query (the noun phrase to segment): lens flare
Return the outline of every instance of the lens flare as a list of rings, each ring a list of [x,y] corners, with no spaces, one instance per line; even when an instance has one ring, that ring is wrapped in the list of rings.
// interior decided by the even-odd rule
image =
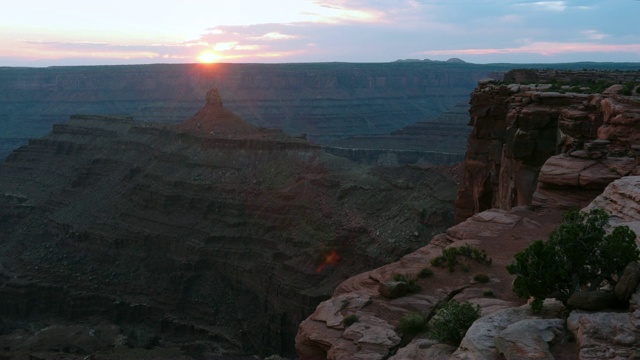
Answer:
[[[334,266],[338,264],[341,259],[341,258],[335,250],[331,250],[330,252],[323,254],[322,261],[316,268],[316,272],[318,273],[322,272],[325,267],[328,266]]]

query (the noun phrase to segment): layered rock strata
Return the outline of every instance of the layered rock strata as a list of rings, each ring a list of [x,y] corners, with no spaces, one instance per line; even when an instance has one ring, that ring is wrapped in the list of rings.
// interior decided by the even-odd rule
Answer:
[[[448,177],[433,169],[412,167],[388,168],[365,168],[326,153],[302,139],[254,127],[223,108],[217,92],[210,91],[204,109],[178,127],[133,122],[131,118],[76,115],[64,124],[56,124],[48,135],[14,151],[0,167],[0,316],[4,330],[0,337],[4,352],[23,351],[42,334],[58,337],[78,329],[112,329],[95,348],[72,345],[39,344],[50,351],[86,353],[87,349],[108,349],[125,344],[125,349],[167,349],[168,353],[147,353],[146,357],[187,356],[198,358],[223,354],[291,354],[296,327],[346,277],[387,262],[417,248],[453,221],[452,202],[456,187]],[[47,324],[56,324],[56,331],[41,333]]]
[[[637,173],[637,156],[639,140],[636,134],[640,133],[640,103],[634,89],[624,96],[622,85],[615,85],[598,94],[586,85],[610,80],[610,74],[617,80],[636,81],[638,73],[552,72],[553,77],[545,72],[533,72],[534,76],[525,71],[513,71],[505,75],[505,79],[532,77],[540,83],[527,85],[500,83],[490,80],[481,81],[471,96],[470,109],[472,132],[469,138],[465,161],[465,175],[456,200],[457,221],[461,221],[475,213],[491,208],[509,209],[515,206],[534,205],[559,208],[584,207],[612,181],[623,176]],[[592,81],[581,86],[560,86],[554,81],[572,79],[584,81],[583,77]]]
[[[72,114],[83,113],[134,117],[141,122],[179,123],[200,109],[202,94],[214,87],[219,89],[229,109],[251,124],[268,128],[277,128],[293,134],[307,134],[311,140],[322,143],[338,138],[353,135],[390,133],[403,127],[438,116],[441,112],[465,101],[477,81],[491,71],[507,71],[506,67],[445,63],[390,63],[368,64],[332,63],[311,63],[307,64],[162,64],[151,65],[29,68],[0,68],[0,148],[13,146],[0,154],[2,159],[17,145],[13,139],[39,137],[47,134],[53,123],[63,122]]]

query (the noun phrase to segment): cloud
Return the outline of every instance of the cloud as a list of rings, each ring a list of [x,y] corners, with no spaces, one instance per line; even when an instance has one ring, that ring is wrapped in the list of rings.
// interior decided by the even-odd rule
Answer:
[[[525,7],[535,10],[546,11],[561,12],[566,10],[567,6],[566,1],[539,1],[535,2],[529,2],[521,3],[517,4],[518,6]]]
[[[258,37],[254,37],[250,39],[263,40],[283,40],[292,39],[296,38],[296,36],[284,34],[281,33],[276,31],[272,31],[274,32],[270,32]]]
[[[601,40],[607,37],[608,35],[602,33],[597,30],[583,30],[582,33],[584,37],[590,40]]]

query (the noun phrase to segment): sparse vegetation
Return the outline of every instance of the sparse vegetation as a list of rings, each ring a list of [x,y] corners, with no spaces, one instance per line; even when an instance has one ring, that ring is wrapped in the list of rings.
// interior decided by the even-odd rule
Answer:
[[[482,290],[482,295],[486,297],[495,297],[495,294],[493,290],[491,289],[487,288]]]
[[[637,260],[640,254],[635,242],[635,234],[626,226],[616,227],[607,235],[608,215],[604,210],[595,209],[586,214],[573,210],[564,214],[564,222],[551,233],[547,241],[537,240],[522,252],[516,254],[514,262],[507,267],[508,272],[517,276],[513,284],[513,291],[519,296],[525,298],[534,297],[531,308],[536,312],[542,309],[543,300],[547,298],[556,298],[565,303],[573,292],[583,290],[594,290],[606,285],[614,286],[628,263]]]
[[[463,246],[455,247],[450,247],[443,250],[443,254],[431,260],[431,266],[446,268],[451,272],[455,271],[456,265],[460,264],[458,257],[462,256],[472,260],[474,260],[481,264],[491,265],[492,259],[488,257],[484,250],[480,250],[467,244]],[[470,266],[466,263],[461,265],[462,270],[470,271]]]
[[[634,89],[636,86],[637,85],[633,82],[626,82],[624,85],[622,92],[624,96],[631,96],[633,93]]]
[[[486,283],[490,281],[490,279],[488,275],[481,273],[474,275],[473,280],[478,282],[481,283]]]
[[[423,268],[418,274],[418,278],[427,278],[433,276],[433,272],[431,269],[427,268]]]
[[[431,322],[430,336],[436,340],[456,346],[458,346],[469,328],[480,316],[480,309],[479,305],[474,306],[468,302],[459,302],[455,300],[451,300],[437,311],[435,316]]]
[[[402,282],[406,283],[407,287],[407,292],[412,293],[416,293],[420,291],[421,289],[420,285],[417,283],[417,279],[407,274],[395,274],[393,279],[396,281]]]
[[[358,316],[354,314],[352,314],[345,317],[344,317],[343,321],[343,325],[346,327],[350,326],[359,320]]]
[[[399,329],[401,333],[405,335],[412,336],[422,332],[426,331],[427,327],[427,323],[425,317],[418,313],[408,313],[401,318],[399,322]]]

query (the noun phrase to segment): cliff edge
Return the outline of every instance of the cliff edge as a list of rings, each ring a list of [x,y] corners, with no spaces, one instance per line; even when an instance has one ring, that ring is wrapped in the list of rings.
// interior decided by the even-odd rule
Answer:
[[[632,284],[630,306],[623,310],[602,309],[599,313],[565,309],[560,302],[546,301],[543,312],[536,315],[511,292],[512,277],[504,268],[513,261],[513,255],[538,239],[544,239],[561,220],[563,211],[568,208],[602,208],[610,214],[612,223],[628,225],[639,234],[640,168],[640,74],[636,72],[552,71],[519,70],[508,73],[503,83],[491,79],[481,80],[471,96],[470,123],[472,128],[464,163],[464,174],[456,199],[456,216],[459,223],[431,240],[428,244],[398,261],[347,279],[336,288],[332,298],[320,304],[314,313],[300,324],[295,347],[302,360],[331,359],[566,359],[632,358],[638,355],[640,287]],[[451,299],[468,301],[480,307],[482,316],[470,328],[459,347],[439,343],[424,332],[414,335],[401,331],[401,319],[409,314],[419,314],[429,321],[438,307]],[[433,267],[432,261],[447,249],[468,246],[485,252],[493,261],[490,266],[470,261],[452,271]],[[412,292],[398,290],[398,280],[404,278],[418,285]]]
[[[638,155],[640,151],[640,100],[638,96],[639,72],[610,72],[580,71],[576,72],[515,70],[505,75],[505,82],[499,83],[489,79],[482,81],[471,95],[470,124],[473,128],[469,138],[464,163],[465,172],[456,200],[456,220],[461,221],[476,213],[492,208],[509,209],[515,206],[542,206],[563,209],[586,206],[612,181],[623,176],[638,174]],[[525,84],[506,82],[515,79],[526,80]]]

